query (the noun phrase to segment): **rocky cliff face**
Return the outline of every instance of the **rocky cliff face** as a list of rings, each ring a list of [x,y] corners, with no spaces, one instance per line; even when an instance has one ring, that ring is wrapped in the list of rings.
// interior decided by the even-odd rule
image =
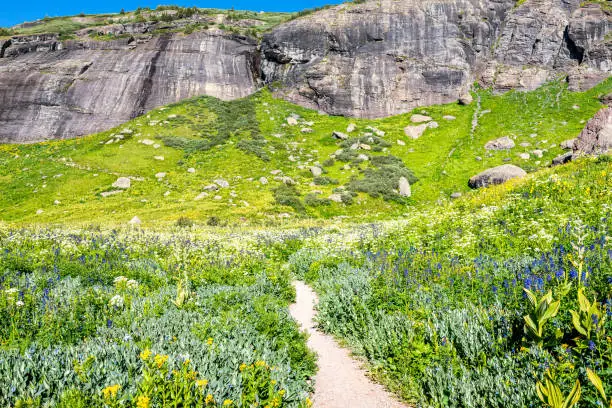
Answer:
[[[80,40],[60,41],[56,35],[22,36],[0,41],[0,141],[23,142],[72,137],[108,129],[158,106],[203,94],[229,99],[246,96],[256,90],[259,82],[279,83],[278,94],[287,100],[335,114],[374,118],[405,112],[419,106],[456,101],[468,92],[474,80],[500,91],[512,89],[531,90],[562,74],[567,76],[571,88],[577,91],[591,87],[612,74],[612,16],[598,5],[580,6],[579,0],[528,0],[518,7],[513,0],[370,0],[360,4],[348,3],[282,24],[267,34],[259,45],[256,40],[215,30],[206,30],[188,35],[174,33],[156,34],[164,23],[115,24],[81,30],[76,34]],[[97,41],[89,38],[89,34],[115,36],[114,41]]]
[[[166,34],[135,39],[131,37],[110,41],[81,40],[60,42],[56,36],[17,37],[0,44],[2,52],[0,62],[0,141],[17,142],[30,142],[53,138],[68,138],[108,129],[156,107],[198,95],[207,94],[226,100],[246,96],[255,91],[259,67],[256,40],[227,34],[217,31],[206,31],[189,35],[177,34]]]
[[[531,90],[562,73],[568,73],[573,89],[587,88],[607,77],[612,72],[609,34],[612,29],[611,17],[598,6],[580,7],[578,0],[528,0],[517,8],[514,1],[494,0],[411,0],[407,1],[381,0],[357,4],[346,4],[281,26],[265,37],[262,46],[264,78],[270,83],[279,81],[286,86],[278,92],[291,101],[319,108],[330,113],[366,117],[378,117],[405,112],[421,105],[452,102],[466,92],[475,79],[500,91],[511,89]]]

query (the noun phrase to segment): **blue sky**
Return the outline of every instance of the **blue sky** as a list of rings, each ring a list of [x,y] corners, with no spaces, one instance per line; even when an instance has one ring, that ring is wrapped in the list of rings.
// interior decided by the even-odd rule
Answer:
[[[333,3],[341,3],[337,0],[291,0],[287,1],[269,0],[209,0],[177,1],[168,0],[167,2],[146,0],[118,0],[90,1],[34,0],[24,3],[8,0],[0,7],[0,27],[9,27],[27,21],[32,21],[47,16],[51,17],[69,15],[75,15],[83,12],[87,14],[117,12],[123,8],[127,11],[135,9],[140,6],[154,8],[160,4],[174,4],[184,6],[196,6],[204,8],[233,8],[242,10],[265,11],[297,11]]]

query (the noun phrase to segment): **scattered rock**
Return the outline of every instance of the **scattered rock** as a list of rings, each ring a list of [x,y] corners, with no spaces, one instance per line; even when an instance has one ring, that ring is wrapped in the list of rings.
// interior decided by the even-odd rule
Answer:
[[[219,189],[219,187],[215,184],[211,184],[206,186],[203,188],[205,191],[218,191]]]
[[[454,192],[456,193],[452,193],[451,196],[452,199],[457,199],[461,197],[462,195],[462,193],[458,192]]]
[[[521,153],[520,152],[519,157],[524,160],[529,160],[530,158],[530,154],[528,153]]]
[[[131,129],[129,129],[125,128],[127,129],[122,129],[120,132],[120,134],[126,135],[130,135],[134,133],[133,132]]]
[[[305,134],[309,134],[313,133],[313,129],[309,128],[302,128],[301,131],[301,133]]]
[[[367,155],[363,154],[359,154],[357,158],[358,160],[363,161],[368,161],[369,159],[369,157]]]
[[[216,201],[222,200],[222,197],[218,195],[215,195],[214,198],[214,200],[218,200]]]
[[[100,196],[104,198],[118,194],[123,193],[123,190],[116,190],[112,191],[104,192],[100,193]]]
[[[148,139],[144,139],[139,142],[145,145],[150,146],[151,146],[155,144],[156,143],[152,140]]]
[[[519,167],[507,164],[493,168],[488,169],[474,176],[470,179],[468,184],[470,188],[480,188],[503,183],[511,179],[524,177],[527,173]]]
[[[410,185],[408,181],[405,177],[401,177],[399,180],[398,187],[400,196],[405,197],[410,197],[411,195],[411,189]]]
[[[515,142],[510,138],[506,136],[506,137],[499,138],[491,141],[485,144],[485,149],[488,150],[507,150],[511,149],[515,147]]]
[[[346,140],[349,138],[348,135],[347,135],[341,132],[335,131],[333,133],[333,137],[340,140]]]
[[[296,185],[297,183],[291,177],[285,176],[278,176],[273,179],[276,181],[278,181],[283,183],[289,186]]]
[[[520,143],[520,146],[523,147],[527,147],[531,146],[531,143],[527,142],[524,142]]]
[[[163,195],[164,197],[168,197],[171,193],[170,191],[166,191]]]
[[[61,204],[62,203],[58,200],[55,200],[53,204],[56,205],[56,206]]]
[[[45,212],[41,209],[40,209],[36,211],[36,214],[39,215],[43,214]]]
[[[298,124],[298,122],[296,118],[294,117],[288,117],[286,120],[287,124],[291,126],[294,126]]]
[[[450,121],[456,120],[456,117],[451,115],[446,115],[442,117],[444,118],[442,119],[449,121]]]
[[[404,130],[405,134],[409,137],[416,140],[416,139],[420,138],[428,127],[427,123],[416,126],[407,126]]]
[[[478,156],[476,156],[475,159],[477,161],[482,161],[483,160],[482,157]]]
[[[158,172],[160,173],[156,173],[155,176],[158,180],[160,180],[166,177],[166,173],[164,172]]]
[[[260,177],[259,182],[263,185],[267,185],[268,183],[268,179],[265,177]]]
[[[401,146],[405,146],[407,144],[402,140],[398,139],[397,142],[397,144]]]
[[[532,154],[538,158],[542,158],[543,156],[543,151],[539,149],[537,149],[532,151]]]
[[[471,94],[469,93],[467,93],[463,95],[458,100],[461,105],[469,105],[473,102],[473,98]]]
[[[371,150],[371,146],[367,144],[359,144],[359,148],[363,150],[369,150],[367,151]]]
[[[356,130],[356,125],[354,123],[350,123],[347,128],[347,133],[351,133]]]
[[[282,173],[282,171],[277,169],[278,170],[272,170],[270,173],[273,175],[278,175]]]
[[[196,172],[195,168],[188,168],[187,172],[192,174]]]
[[[309,169],[314,177],[318,177],[322,175],[322,169],[318,167],[314,166]]]
[[[134,216],[129,222],[130,225],[139,225],[141,224],[141,220],[136,216]]]
[[[129,189],[131,186],[131,182],[130,178],[124,177],[119,177],[116,182],[112,184],[113,187],[123,189]]]
[[[568,163],[569,162],[573,159],[573,154],[572,152],[568,152],[566,153],[558,156],[554,158],[552,162],[552,166],[556,166]]]
[[[229,188],[230,186],[229,182],[228,182],[224,179],[221,178],[219,179],[214,180],[214,183],[218,185],[219,187],[224,188]]]
[[[154,156],[154,159],[159,161],[163,161],[165,160],[164,156]]]
[[[433,122],[428,123],[428,128],[433,129],[435,129],[439,127],[439,126],[438,122],[434,121],[431,121]]]
[[[200,193],[198,196],[196,196],[194,200],[197,201],[199,201],[209,196],[209,194],[205,192]]]
[[[338,203],[342,203],[342,197],[340,194],[334,193],[335,194],[331,194],[328,198],[330,201]]]
[[[433,121],[431,117],[418,114],[415,114],[411,116],[410,120],[414,123],[420,123]]]

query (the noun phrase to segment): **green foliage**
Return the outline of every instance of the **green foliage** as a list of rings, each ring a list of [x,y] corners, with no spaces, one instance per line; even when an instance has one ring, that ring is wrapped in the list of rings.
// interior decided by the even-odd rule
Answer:
[[[577,405],[581,395],[581,387],[579,381],[577,381],[567,397],[564,396],[559,387],[555,382],[554,378],[548,370],[546,376],[545,383],[538,382],[537,389],[538,396],[545,406],[553,408],[571,408]]]
[[[547,322],[558,314],[560,306],[560,300],[553,301],[552,291],[550,291],[539,299],[537,297],[534,293],[526,288],[523,288],[524,292],[526,293],[533,310],[529,315],[524,316],[525,324],[525,333],[534,338],[542,346],[544,339],[544,327]]]
[[[331,205],[331,200],[330,200],[326,198],[320,197],[316,194],[309,194],[305,196],[304,201],[304,205],[312,207],[327,206]]]
[[[399,181],[401,177],[405,177],[411,185],[418,181],[413,172],[406,168],[402,160],[393,156],[378,156],[372,159],[372,164],[377,168],[368,168],[363,171],[363,179],[353,179],[347,186],[348,189],[357,192],[364,192],[375,198],[381,197],[387,200],[401,202],[406,200],[397,193]]]
[[[300,198],[300,194],[295,186],[289,186],[283,184],[273,190],[275,202],[279,205],[288,206],[299,212],[304,211],[304,206]]]

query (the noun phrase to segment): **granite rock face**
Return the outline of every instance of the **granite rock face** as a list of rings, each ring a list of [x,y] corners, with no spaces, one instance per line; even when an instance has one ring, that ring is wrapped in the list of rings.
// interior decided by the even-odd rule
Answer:
[[[584,90],[612,75],[612,16],[598,5],[581,6],[579,0],[527,0],[517,7],[516,0],[367,0],[360,3],[347,3],[281,24],[265,35],[262,41],[213,29],[186,35],[168,30],[193,21],[158,22],[139,22],[92,27],[76,31],[77,39],[63,41],[55,34],[20,36],[0,40],[0,142],[30,142],[58,138],[68,138],[109,129],[155,107],[203,94],[227,100],[246,96],[256,91],[262,83],[277,84],[276,93],[290,101],[331,114],[373,118],[408,112],[419,106],[460,101],[465,104],[471,103],[470,89],[475,80],[500,92],[511,89],[532,90],[560,74],[566,74],[571,90]],[[100,35],[118,37],[111,41],[98,41],[91,38]],[[211,16],[193,16],[205,22]]]
[[[528,0],[516,8],[514,1],[496,0],[479,1],[473,0],[378,0],[357,4],[344,4],[280,26],[264,37],[261,48],[263,77],[269,84],[279,81],[284,85],[277,93],[290,101],[319,109],[329,113],[373,118],[406,112],[418,106],[451,102],[464,97],[475,79],[500,91],[512,89],[532,90],[561,73],[569,74],[572,89],[586,89],[612,74],[611,42],[605,36],[612,31],[611,16],[596,5],[581,7],[579,0]]]
[[[598,155],[606,153],[612,150],[612,108],[607,107],[602,109],[588,122],[583,130],[573,144],[573,149],[574,155],[579,155],[583,154],[592,155]]]
[[[136,39],[131,37],[110,41],[97,41],[89,39],[60,42],[56,36],[15,37],[0,47],[3,51],[0,63],[0,142],[30,142],[48,139],[68,138],[109,129],[156,107],[191,97],[204,94],[227,100],[246,96],[256,91],[259,66],[256,40],[215,31],[190,34],[166,34]]]
[[[501,184],[511,179],[524,177],[527,173],[519,167],[514,165],[506,164],[494,168],[488,169],[474,176],[470,179],[468,184],[470,188],[481,188],[493,185]]]

